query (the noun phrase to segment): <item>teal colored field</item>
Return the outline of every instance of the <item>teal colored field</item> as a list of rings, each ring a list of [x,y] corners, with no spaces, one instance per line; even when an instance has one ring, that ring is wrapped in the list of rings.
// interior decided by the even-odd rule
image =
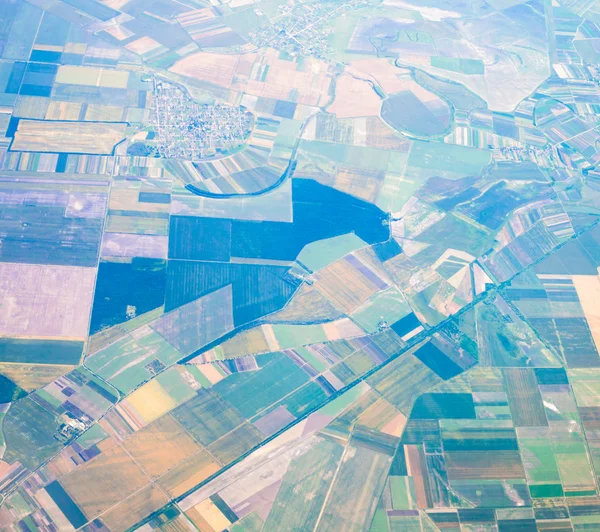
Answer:
[[[257,360],[259,367],[259,371],[237,373],[214,385],[213,390],[230,403],[246,418],[250,418],[287,396],[309,381],[308,375],[295,365],[289,357],[282,353],[277,353],[266,355],[258,356]]]

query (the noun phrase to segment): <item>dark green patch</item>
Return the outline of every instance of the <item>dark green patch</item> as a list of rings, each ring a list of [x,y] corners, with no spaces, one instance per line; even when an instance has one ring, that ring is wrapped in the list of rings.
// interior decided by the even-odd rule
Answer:
[[[171,202],[171,198],[170,194],[165,193],[151,192],[140,192],[138,198],[139,202],[145,203],[164,204],[168,204]]]
[[[230,403],[221,398],[211,390],[199,389],[196,396],[173,411],[174,417],[203,445],[209,445],[244,422],[244,420],[237,411]]]
[[[312,382],[310,382],[279,403],[285,406],[290,413],[296,417],[300,416],[304,413],[311,410],[324,402],[327,398],[327,396],[320,386]]]
[[[33,364],[37,363],[52,364],[77,365],[79,363],[83,349],[83,342],[74,341],[30,340],[4,338],[0,340],[0,362],[24,363]]]
[[[538,384],[543,385],[570,384],[569,383],[567,375],[565,368],[534,368],[535,374]]]
[[[416,419],[476,419],[476,415],[472,395],[467,393],[427,393],[418,397],[411,413],[411,418]]]
[[[562,497],[564,494],[564,492],[561,484],[544,484],[540,485],[530,485],[529,487],[530,493],[532,498],[539,498]]]
[[[296,281],[287,275],[288,267],[264,265],[223,263],[218,262],[178,260],[169,261],[167,276],[166,299],[165,307],[167,311],[174,309],[225,286],[231,284],[233,301],[234,323],[236,327],[283,308],[297,287]]]
[[[11,380],[4,376],[0,374],[0,404],[12,402],[18,400],[18,399],[27,395],[27,392],[21,388]]]
[[[91,335],[102,329],[124,322],[128,319],[128,313],[133,307],[137,316],[164,305],[166,276],[166,261],[160,260],[140,258],[134,258],[130,263],[112,262],[101,261],[99,268],[91,320]]]
[[[25,397],[12,404],[5,416],[3,422],[3,430],[7,447],[4,460],[11,464],[18,460],[26,467],[33,470],[58,451],[62,447],[62,443],[55,437],[58,433],[59,428],[56,416],[38,404],[29,397]]]
[[[210,497],[211,500],[229,521],[232,523],[236,522],[238,519],[238,517],[218,494],[215,494]]]
[[[257,359],[260,369],[256,371],[242,372],[231,375],[213,386],[213,390],[237,408],[244,417],[249,418],[293,392],[309,380],[308,375],[295,365],[290,358],[281,353],[270,354],[258,356]]]
[[[382,433],[377,430],[362,426],[358,426],[353,431],[351,439],[351,443],[356,446],[367,448],[376,452],[393,456],[395,452],[399,439],[396,437]]]
[[[458,375],[463,371],[461,367],[457,365],[454,361],[449,358],[431,342],[428,342],[416,351],[414,355],[443,379],[447,380]]]
[[[87,521],[86,517],[60,484],[55,480],[45,487],[46,490],[53,500],[69,521],[76,529],[84,525]]]

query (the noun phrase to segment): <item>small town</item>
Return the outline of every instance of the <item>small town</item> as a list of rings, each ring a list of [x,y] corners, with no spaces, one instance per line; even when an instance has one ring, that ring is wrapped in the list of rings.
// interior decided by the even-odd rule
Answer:
[[[258,47],[271,47],[288,53],[293,56],[299,55],[326,58],[330,52],[329,36],[332,31],[326,27],[331,21],[347,12],[364,4],[363,0],[351,0],[344,2],[328,1],[309,3],[290,3],[280,6],[278,16],[273,18],[268,25],[262,27],[252,35],[252,43]]]
[[[254,123],[254,115],[242,107],[230,106],[221,104],[215,105],[200,105],[191,100],[178,86],[154,79],[155,111],[155,124],[158,152],[161,157],[186,159],[194,161],[226,154],[243,144],[249,135]]]

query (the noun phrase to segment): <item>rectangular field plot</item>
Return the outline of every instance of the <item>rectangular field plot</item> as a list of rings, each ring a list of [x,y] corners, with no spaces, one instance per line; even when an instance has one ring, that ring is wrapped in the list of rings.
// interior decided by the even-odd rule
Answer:
[[[93,187],[87,187],[84,180],[71,183],[44,179],[44,184],[19,184],[17,177],[8,182],[0,183],[0,201],[3,211],[0,221],[0,260],[4,262],[24,262],[32,264],[59,264],[73,266],[95,266],[101,238],[102,224],[107,198],[108,181],[97,183]]]
[[[139,257],[167,259],[168,236],[152,235],[139,235],[124,233],[105,233],[102,245],[102,257]]]
[[[5,376],[25,390],[31,391],[44,386],[72,370],[74,366],[69,365],[51,364],[32,364],[10,363],[0,363],[0,374]]]
[[[45,489],[48,494],[68,520],[70,524],[77,528],[85,524],[87,520],[81,511],[57,481],[52,481]],[[60,523],[62,525],[66,527],[66,523]]]
[[[181,358],[181,354],[160,336],[148,327],[144,327],[136,334],[136,338],[129,334],[125,335],[87,359],[87,364],[90,368],[127,394],[154,375],[153,369],[154,365],[162,366],[171,364]]]
[[[201,451],[185,460],[161,477],[157,482],[160,487],[164,489],[173,497],[179,496],[195,486],[207,478],[220,469],[220,465],[205,451]]]
[[[161,316],[151,327],[156,331],[180,352],[184,356],[189,355],[232,330],[234,326],[233,317],[232,286],[225,286]],[[197,325],[202,322],[201,328]]]
[[[0,338],[0,362],[15,363],[20,366],[21,371],[26,370],[26,365],[37,364],[45,364],[50,366],[37,366],[37,368],[49,368],[46,371],[38,369],[42,376],[50,371],[57,371],[52,369],[54,365],[59,365],[59,371],[65,364],[74,365],[79,363],[83,351],[84,341],[44,340],[33,339],[35,340],[7,338]],[[3,367],[0,372],[4,372],[5,368]],[[29,378],[24,376],[25,380]]]
[[[388,287],[387,283],[368,267],[355,257],[351,255],[326,267],[315,274],[315,287],[330,301],[338,308],[347,313],[351,313],[364,303],[378,291]]]
[[[381,491],[384,486],[392,458],[387,454],[375,452],[369,448],[349,445],[346,449],[332,487],[324,507],[322,516],[315,529],[319,531],[337,530],[354,531],[359,531],[367,529],[374,514]]]
[[[403,355],[369,378],[368,382],[377,390],[394,406],[407,415],[413,402],[421,393],[442,381],[439,377],[415,357],[411,355]]]
[[[175,407],[177,403],[168,393],[168,392],[155,378],[139,388],[130,395],[119,406],[120,410],[129,417],[135,419],[134,426],[142,426],[152,422]]]
[[[125,138],[126,123],[103,123],[20,120],[11,148],[12,151],[25,151],[71,153],[94,154],[99,155],[112,153],[115,145]]]
[[[241,455],[248,451],[253,447],[260,443],[262,439],[262,435],[252,424],[245,423],[212,444],[208,449],[211,453],[214,456],[224,464],[227,464],[236,459]]]
[[[136,493],[106,513],[102,515],[102,521],[108,526],[110,531],[124,531],[135,524],[135,523],[161,507],[169,501],[160,489],[154,486],[150,486]]]
[[[290,358],[281,353],[263,355],[256,358],[261,370],[257,371],[243,372],[232,375],[216,384],[213,389],[221,396],[237,408],[244,417],[250,418],[300,387],[309,380],[309,376],[296,366]]]
[[[87,334],[96,272],[95,268],[10,263],[0,262],[0,299],[3,303],[0,309],[0,335],[8,337],[78,340],[84,339]],[[35,355],[23,355],[27,362],[47,362],[47,360],[34,360]],[[62,360],[58,363],[74,363]]]
[[[3,460],[11,464],[17,460],[27,467],[33,469],[46,460],[61,448],[62,444],[55,438],[59,428],[56,417],[29,397],[25,397],[11,405],[3,420],[2,430],[7,448]],[[30,422],[35,418],[35,423]]]
[[[519,452],[517,451],[453,451],[445,453],[446,466],[450,480],[517,479],[525,479],[525,473]]]
[[[60,483],[83,512],[88,519],[92,519],[120,502],[124,499],[149,483],[149,479],[122,448],[116,448],[105,452],[79,467],[71,473],[61,479]]]
[[[201,447],[190,437],[179,423],[169,414],[159,419],[154,423],[135,433],[124,442],[124,447],[137,462],[145,468],[148,473],[154,477],[162,475],[185,459],[199,451]]]
[[[344,448],[332,441],[323,440],[308,453],[292,461],[286,473],[272,509],[265,524],[266,530],[313,530],[323,506]]]
[[[534,373],[532,369],[518,368],[508,368],[503,370],[505,385],[513,420],[516,427],[523,427],[546,426],[548,423],[546,417],[545,410]]]
[[[63,65],[58,68],[56,76],[56,83],[75,85],[79,85],[96,86],[118,88],[123,89],[127,88],[129,72],[125,71],[118,71],[92,67],[88,67],[69,65]]]
[[[240,415],[228,402],[220,398],[213,391],[201,389],[197,391],[197,396],[175,410],[173,416],[203,445],[209,445],[243,423],[244,419]]]

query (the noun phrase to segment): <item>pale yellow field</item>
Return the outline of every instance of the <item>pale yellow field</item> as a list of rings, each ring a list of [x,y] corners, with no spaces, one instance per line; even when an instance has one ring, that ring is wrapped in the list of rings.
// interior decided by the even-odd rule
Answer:
[[[336,176],[334,187],[339,190],[355,196],[366,201],[373,202],[376,200],[378,192],[384,177],[376,172],[364,171],[352,169],[340,169]]]
[[[372,283],[361,273],[352,267],[349,263],[342,259],[335,262],[326,267],[315,274],[315,287],[331,302],[338,308],[349,314],[365,302],[378,291],[377,287]]]
[[[77,467],[73,461],[70,456],[70,453],[65,449],[57,456],[49,462],[45,468],[48,471],[45,471],[46,474],[50,474],[53,478],[57,479],[72,472]]]
[[[221,360],[235,358],[251,354],[264,353],[270,350],[264,333],[261,327],[257,327],[243,332],[227,340],[220,345],[201,355],[197,358],[207,361]]]
[[[87,44],[85,43],[73,43],[69,42],[65,44],[64,48],[64,52],[69,53],[84,55],[87,49]]]
[[[67,266],[26,264],[2,262],[0,266],[0,336],[20,338],[77,339],[83,340],[87,335],[95,283],[95,268]]]
[[[210,384],[215,384],[224,378],[224,377],[213,365],[209,364],[203,364],[198,367],[202,374],[212,383]]]
[[[79,115],[81,110],[82,104],[78,102],[51,101],[46,112],[46,120],[59,120],[75,121],[79,119]]]
[[[390,404],[387,400],[381,398],[363,412],[360,416],[358,422],[362,425],[379,430],[384,433],[396,436],[400,436],[407,420],[407,418]]]
[[[195,508],[191,508],[185,512],[186,517],[192,522],[194,527],[202,532],[215,532],[214,530]]]
[[[223,345],[226,357],[229,358],[232,356],[239,356],[244,353],[259,353],[269,351],[269,346],[267,342],[262,328],[256,328],[248,331],[231,339],[231,343],[227,343],[227,346]]]
[[[140,38],[125,45],[125,48],[137,54],[142,55],[161,47],[161,44],[156,41],[148,36],[144,36]]]
[[[13,115],[17,117],[37,119],[44,119],[46,115],[50,100],[47,98],[35,96],[19,96],[15,104]]]
[[[398,413],[396,417],[388,422],[381,428],[381,432],[397,437],[401,437],[402,434],[406,425],[407,419],[402,413]]]
[[[125,448],[138,463],[153,477],[160,476],[185,459],[202,449],[172,416],[166,415],[150,425],[130,436],[123,444]]]
[[[52,382],[61,376],[72,370],[76,366],[62,365],[55,365],[7,363],[0,363],[0,374],[7,377],[27,391],[31,391],[42,387]]]
[[[600,351],[600,277],[588,275],[573,275],[572,280],[589,326],[597,349]]]
[[[232,54],[222,54],[202,52],[198,52],[180,60],[173,65],[169,70],[177,74],[199,79],[210,79],[212,83],[226,87],[231,86],[240,56]]]
[[[46,121],[21,120],[10,149],[16,151],[52,152],[94,154],[99,155],[112,153],[114,146],[125,138],[126,123],[105,123]]]
[[[42,44],[37,43],[33,46],[33,50],[41,50],[59,52],[63,52],[65,46]]]
[[[157,484],[168,492],[172,497],[176,497],[184,493],[198,484],[220,469],[220,465],[205,451],[201,451],[200,453],[188,458],[157,480]]]
[[[220,532],[228,528],[231,523],[227,518],[210,499],[207,499],[198,504],[191,510],[186,513],[194,523],[200,530],[206,530],[206,524],[213,532]]]
[[[153,203],[140,203],[139,198],[140,188],[134,183],[126,183],[118,182],[113,185],[109,201],[109,209],[114,210],[145,211],[143,212],[169,212],[169,204]]]
[[[121,71],[109,69],[101,69],[99,84],[101,87],[126,89],[128,85],[129,76],[129,72],[125,71]]]
[[[348,70],[359,73],[363,76],[373,78],[379,85],[385,93],[390,94],[403,90],[404,82],[399,76],[399,74],[407,73],[410,74],[410,71],[396,67],[391,59],[381,58],[375,58],[371,59],[364,59],[350,62]]]
[[[271,315],[272,319],[278,321],[304,321],[333,319],[341,315],[319,291],[311,285],[303,284],[295,293],[292,298],[283,309],[275,314]]]
[[[146,423],[150,423],[177,406],[176,401],[171,397],[168,394],[158,381],[152,380],[131,394],[125,401],[137,412]]]
[[[337,118],[345,118],[371,116],[378,116],[381,108],[382,100],[375,92],[367,81],[355,78],[347,74],[343,74],[337,79],[335,93],[335,99],[332,104],[328,107],[327,111],[336,115]]]
[[[102,454],[79,467],[71,473],[61,479],[61,484],[88,518],[92,519],[120,502],[125,498],[149,483],[149,479],[120,446]]]
[[[344,338],[348,338],[362,336],[365,332],[349,318],[343,318],[335,321],[322,324],[323,330],[328,341],[335,341]]]
[[[124,112],[123,107],[110,105],[89,104],[85,116],[85,121],[100,122],[118,122],[123,120],[123,114]]]
[[[57,83],[79,85],[119,88],[127,88],[129,76],[129,72],[125,71],[120,71],[95,67],[63,65],[59,67],[55,81]]]
[[[101,68],[93,67],[87,67],[71,65],[63,65],[59,67],[55,80],[56,83],[79,85],[83,85],[98,86],[98,82],[100,78]]]
[[[298,90],[298,103],[309,105],[323,105],[330,100],[329,91],[333,79],[326,62],[313,58],[307,58],[301,69],[296,63],[280,59],[278,50],[268,49],[257,53],[248,53],[241,55],[198,52],[181,59],[169,69],[173,73],[202,80],[209,79],[213,83],[248,95],[287,100],[291,91]],[[268,70],[264,81],[261,74],[267,65]]]
[[[126,530],[148,515],[166,504],[168,500],[164,494],[159,489],[154,486],[150,486],[136,493],[101,516],[101,519],[108,527],[111,532],[121,532]]]

